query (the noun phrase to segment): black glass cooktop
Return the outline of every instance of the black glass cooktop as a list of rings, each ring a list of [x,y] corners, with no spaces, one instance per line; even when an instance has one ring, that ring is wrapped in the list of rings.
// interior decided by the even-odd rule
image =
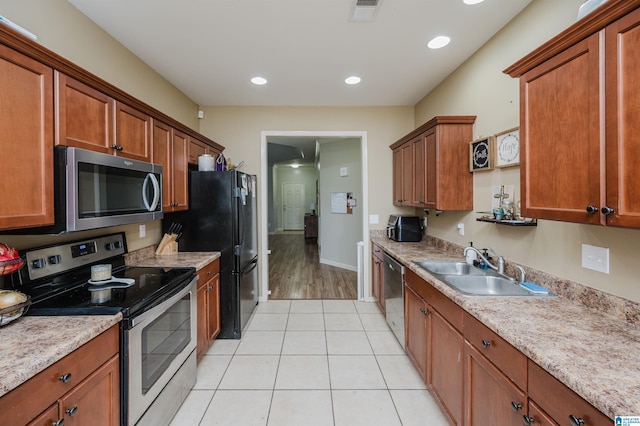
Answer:
[[[89,275],[85,272],[67,274],[45,282],[35,283],[20,290],[32,296],[32,304],[26,315],[96,315],[122,313],[125,318],[137,315],[159,304],[184,288],[195,274],[195,268],[124,267],[118,269],[113,271],[113,277],[118,279],[123,278],[133,280],[133,284],[117,282],[109,282],[93,285],[88,283]]]

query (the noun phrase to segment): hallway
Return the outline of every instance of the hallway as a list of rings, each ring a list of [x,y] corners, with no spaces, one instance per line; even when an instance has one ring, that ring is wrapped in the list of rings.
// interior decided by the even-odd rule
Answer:
[[[421,379],[387,325],[376,304],[342,300],[273,300],[259,305],[241,340],[216,340],[198,367],[197,383],[171,424],[177,426],[241,425],[282,426],[318,425],[337,426],[400,426],[443,426],[448,424]]]
[[[271,292],[270,299],[342,299],[355,300],[357,296],[357,272],[320,263],[317,242],[313,239],[305,239],[302,232],[284,232],[269,235],[269,248],[272,254],[268,257],[269,263],[269,288]]]

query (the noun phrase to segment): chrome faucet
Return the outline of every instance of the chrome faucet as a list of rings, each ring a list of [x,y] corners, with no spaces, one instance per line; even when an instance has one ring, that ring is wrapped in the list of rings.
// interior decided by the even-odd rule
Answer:
[[[471,250],[475,251],[477,255],[487,266],[501,274],[504,274],[504,268],[505,264],[503,256],[498,256],[493,249],[490,248],[484,249],[485,253],[490,250],[497,258],[497,266],[493,265],[488,259],[486,255],[476,248],[472,246],[469,246],[464,248],[464,256],[466,257],[468,251]]]

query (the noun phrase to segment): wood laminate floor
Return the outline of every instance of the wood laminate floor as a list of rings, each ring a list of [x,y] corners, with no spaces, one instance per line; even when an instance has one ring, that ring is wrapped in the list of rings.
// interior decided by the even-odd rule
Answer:
[[[269,235],[269,247],[271,251],[269,258],[269,287],[271,291],[270,299],[357,299],[357,272],[327,265],[320,264],[317,243],[314,239],[305,239],[303,233],[286,232]]]

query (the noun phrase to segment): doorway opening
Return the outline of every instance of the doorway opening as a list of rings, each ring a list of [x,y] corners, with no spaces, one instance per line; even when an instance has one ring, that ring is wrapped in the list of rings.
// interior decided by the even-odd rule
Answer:
[[[261,137],[262,149],[261,208],[266,214],[261,214],[261,268],[262,284],[260,301],[266,301],[270,298],[285,299],[355,299],[362,296],[360,283],[368,281],[368,268],[362,267],[358,252],[358,241],[367,240],[368,226],[365,220],[368,215],[366,146],[366,131],[263,131]],[[349,207],[348,212],[332,210],[332,196],[349,193]],[[308,235],[306,226],[314,222],[318,224],[317,238],[304,238]],[[302,220],[303,228],[299,230],[298,220]]]

